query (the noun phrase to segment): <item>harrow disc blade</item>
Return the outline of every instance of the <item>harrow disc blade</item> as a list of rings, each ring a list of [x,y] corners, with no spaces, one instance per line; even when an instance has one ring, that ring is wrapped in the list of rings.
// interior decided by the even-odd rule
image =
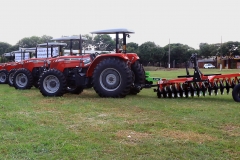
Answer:
[[[223,81],[221,79],[219,82],[220,84],[220,88],[219,86],[220,90],[221,95],[224,94],[224,88]]]
[[[204,97],[206,94],[205,93],[207,89],[204,82],[203,84],[202,82],[202,88],[201,89]]]
[[[214,91],[215,95],[218,95],[218,85],[215,81],[214,83]]]

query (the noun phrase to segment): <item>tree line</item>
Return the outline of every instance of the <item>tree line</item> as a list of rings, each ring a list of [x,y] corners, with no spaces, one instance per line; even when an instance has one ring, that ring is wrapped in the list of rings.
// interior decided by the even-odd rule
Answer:
[[[199,49],[195,49],[185,44],[177,43],[170,44],[170,65],[175,64],[176,66],[185,62],[189,60],[189,58],[193,53],[197,53],[199,58],[206,58],[220,56],[233,56],[240,55],[240,42],[230,41],[222,44],[218,43],[215,44],[201,43],[200,42]],[[155,64],[167,67],[169,59],[169,44],[163,47],[160,46],[150,41],[148,41],[140,45],[133,42],[127,43],[127,53],[136,53],[140,56],[140,61],[145,65],[151,64],[151,65]],[[34,36],[30,37],[26,37],[18,41],[15,45],[11,45],[5,42],[0,42],[0,55],[9,52],[19,50],[19,47],[24,48],[29,48],[34,47],[38,44],[43,43],[50,42],[52,38],[51,36],[44,35],[41,37]],[[113,51],[115,48],[115,39],[108,35],[97,35],[93,37],[87,34],[81,36],[88,38],[83,43],[83,48],[87,48],[89,45],[94,46],[96,50],[100,50]],[[73,49],[78,49],[79,45],[79,41],[73,41]],[[66,41],[67,45],[66,49],[69,49],[70,43]],[[119,39],[120,47],[122,44],[122,39]]]

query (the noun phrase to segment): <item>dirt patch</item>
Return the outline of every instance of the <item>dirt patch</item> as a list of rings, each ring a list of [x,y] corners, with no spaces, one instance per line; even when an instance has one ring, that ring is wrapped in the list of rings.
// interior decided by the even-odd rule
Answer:
[[[240,126],[232,125],[233,124],[228,124],[224,126],[223,125],[222,129],[224,132],[231,136],[240,136]]]
[[[121,143],[129,145],[137,145],[137,143],[138,143],[145,139],[151,138],[151,134],[147,133],[138,132],[130,130],[121,130],[117,132],[116,135],[116,136],[120,142]]]
[[[233,158],[234,159],[239,159],[240,155],[240,151],[237,152],[229,149],[230,150],[224,150],[225,153],[230,154]]]
[[[214,141],[218,139],[215,137],[210,136],[206,134],[201,134],[189,131],[185,131],[187,132],[176,130],[177,131],[169,130],[162,130],[160,133],[161,136],[171,138],[177,140],[187,141],[191,141],[196,142],[201,144],[202,143],[206,141]]]

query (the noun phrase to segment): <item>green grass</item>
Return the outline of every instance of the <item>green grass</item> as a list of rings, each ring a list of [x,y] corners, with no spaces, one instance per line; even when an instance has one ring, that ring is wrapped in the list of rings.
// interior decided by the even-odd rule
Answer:
[[[0,85],[0,159],[113,159],[202,159],[240,159],[240,109],[239,104],[233,101],[231,95],[224,95],[189,98],[167,99],[158,99],[155,92],[151,89],[144,89],[136,96],[128,96],[122,99],[104,98],[100,98],[93,89],[87,89],[80,95],[75,95],[67,94],[62,97],[49,98],[43,97],[37,89],[26,90],[22,91],[11,88],[7,85]],[[180,69],[171,71],[165,70],[151,71],[151,76],[166,78],[174,78],[185,73],[185,69]],[[215,70],[202,70],[205,74],[212,73],[220,73],[216,68]],[[239,70],[223,70],[221,73],[236,73]]]

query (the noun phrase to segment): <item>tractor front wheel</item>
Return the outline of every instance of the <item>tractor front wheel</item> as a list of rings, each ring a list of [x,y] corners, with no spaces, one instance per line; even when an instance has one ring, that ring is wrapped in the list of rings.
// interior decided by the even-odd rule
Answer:
[[[32,87],[33,79],[32,75],[30,71],[24,68],[20,68],[22,69],[18,69],[15,73],[13,77],[13,85],[15,88],[16,89],[30,89]]]
[[[232,91],[232,95],[233,99],[237,102],[240,102],[240,84],[239,84],[235,86]]]
[[[66,83],[66,79],[63,73],[58,70],[54,69],[50,69],[50,70],[45,71],[40,77],[38,82],[40,91],[41,92],[43,96],[47,96],[51,97],[56,96],[62,96],[65,92],[66,94],[66,87],[67,89]]]
[[[132,85],[132,74],[126,62],[120,59],[116,58],[108,58],[106,59],[105,59],[100,62],[99,63],[94,70],[93,75],[93,86],[96,92],[101,97],[110,97],[117,98],[124,97],[129,93],[131,85]]]
[[[13,86],[13,78],[14,74],[16,71],[16,69],[11,69],[8,74],[7,76],[8,84],[10,87]]]
[[[7,82],[7,77],[8,71],[6,69],[2,69],[1,71],[0,69],[0,84],[6,84]]]

